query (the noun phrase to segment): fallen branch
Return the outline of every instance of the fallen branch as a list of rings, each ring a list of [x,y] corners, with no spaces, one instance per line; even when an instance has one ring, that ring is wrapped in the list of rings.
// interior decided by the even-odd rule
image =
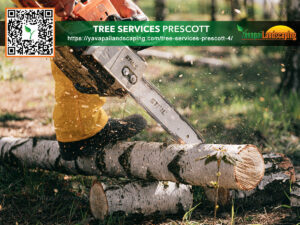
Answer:
[[[149,57],[167,60],[175,64],[178,64],[190,66],[199,66],[203,65],[213,67],[220,67],[231,68],[230,64],[222,60],[214,58],[209,58],[205,57],[197,58],[195,56],[189,55],[181,56],[168,52],[151,49],[146,49],[139,52],[139,55],[146,58],[151,58]]]
[[[179,185],[172,182],[132,182],[124,184],[117,183],[101,182],[95,181],[90,192],[90,206],[93,216],[98,219],[104,220],[106,217],[115,213],[127,215],[138,214],[145,216],[153,214],[158,214],[162,215],[183,213],[191,208],[193,203],[193,196],[190,186],[181,184]]]
[[[182,145],[176,144],[168,146],[162,143],[130,142],[125,142],[106,146],[103,150],[92,156],[79,158],[75,161],[65,161],[60,157],[59,148],[57,142],[44,140],[15,138],[0,138],[0,162],[4,163],[24,165],[28,168],[39,168],[71,174],[96,175],[105,175],[109,177],[132,177],[147,180],[170,181],[187,184],[202,186],[208,186],[215,180],[217,169],[217,162],[213,161],[207,164],[205,158],[213,154],[220,149],[227,152],[232,155],[237,155],[241,160],[237,161],[235,165],[227,163],[221,163],[220,171],[222,175],[219,182],[220,187],[231,189],[250,190],[256,187],[264,175],[264,162],[261,154],[255,146],[251,145],[227,145],[205,144],[194,144]]]

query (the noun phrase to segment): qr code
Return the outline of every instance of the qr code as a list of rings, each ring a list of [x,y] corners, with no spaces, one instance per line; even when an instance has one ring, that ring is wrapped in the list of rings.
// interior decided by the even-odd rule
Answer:
[[[54,57],[54,9],[6,9],[6,56],[37,56]]]

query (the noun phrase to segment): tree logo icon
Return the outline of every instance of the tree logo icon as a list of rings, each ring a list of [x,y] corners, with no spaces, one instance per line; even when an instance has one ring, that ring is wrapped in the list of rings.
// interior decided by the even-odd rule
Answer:
[[[25,31],[30,34],[30,38],[28,39],[32,40],[32,36],[36,30],[32,30],[32,29],[25,25],[24,28],[25,26]]]

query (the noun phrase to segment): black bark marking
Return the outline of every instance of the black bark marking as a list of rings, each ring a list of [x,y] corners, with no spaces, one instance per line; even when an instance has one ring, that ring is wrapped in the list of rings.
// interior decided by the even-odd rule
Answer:
[[[26,140],[22,140],[19,144],[18,142],[20,141],[15,141],[18,143],[13,144],[13,145],[9,151],[9,153],[13,153],[11,152],[13,151],[24,144],[25,144],[29,141],[31,140],[29,139],[24,139]]]
[[[5,153],[4,150],[5,146],[9,143],[5,142],[4,142],[1,147],[0,152],[0,157],[1,159],[5,157]],[[0,140],[1,142],[1,138]]]
[[[105,161],[105,156],[106,154],[104,149],[103,148],[98,151],[97,152],[96,159],[95,164],[96,162],[96,167],[99,169],[102,174],[107,174],[106,166]]]
[[[56,171],[66,174],[72,174],[72,175],[74,174],[66,169],[68,168],[64,166],[64,163],[60,164],[61,158],[62,158],[61,155],[58,155],[58,156],[55,160],[54,166],[52,170],[55,171]]]
[[[51,148],[50,146],[47,150],[47,156],[49,156],[51,149]]]
[[[17,149],[19,147],[25,144],[29,141],[31,140],[29,139],[24,139],[20,141],[19,140],[14,144],[12,146],[8,151],[7,158],[4,160],[6,160],[10,163],[9,164],[17,166],[18,165],[23,165],[25,164],[21,162],[13,153],[13,151]]]
[[[4,163],[5,162],[8,160],[9,156],[7,153],[7,152],[4,151],[5,146],[9,144],[8,142],[4,142],[3,146],[2,144],[1,153],[1,159]]]
[[[292,187],[293,186],[294,187],[299,187],[300,189],[300,181],[298,182],[293,183]]]
[[[179,167],[178,163],[185,151],[184,150],[180,150],[173,159],[168,165],[168,167],[167,165],[169,171],[173,174],[177,181],[180,183],[186,184],[186,182],[181,178],[180,173],[180,165]]]
[[[60,168],[59,164],[61,156],[62,155],[57,155],[59,156],[55,159],[54,168],[54,169],[59,168]]]
[[[79,167],[78,162],[79,161],[75,160],[75,167],[76,171],[80,174],[88,176],[86,175],[91,175],[89,173],[83,170]]]
[[[116,190],[120,189],[120,186],[114,185],[106,187],[105,192],[108,191]]]
[[[150,181],[154,181],[157,180],[149,170],[148,168],[146,174],[146,179]]]
[[[165,148],[169,145],[166,143],[162,143],[159,148],[160,148],[161,151],[165,150]]]
[[[176,206],[177,206],[177,214],[182,214],[182,216],[185,212],[184,208],[181,202],[181,199],[179,199],[179,201]]]
[[[33,148],[36,147],[38,141],[39,140],[35,137],[32,138],[33,144],[32,146]]]
[[[128,177],[132,177],[131,172],[131,157],[130,159],[131,155],[131,152],[135,145],[135,143],[131,145],[119,156],[118,160],[121,166],[122,166]]]

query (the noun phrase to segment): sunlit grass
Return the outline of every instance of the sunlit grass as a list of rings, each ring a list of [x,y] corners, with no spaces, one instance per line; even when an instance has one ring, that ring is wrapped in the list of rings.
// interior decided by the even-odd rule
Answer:
[[[272,48],[258,47],[254,48],[235,48],[229,49],[230,54],[224,53],[224,57],[229,63],[234,57],[237,62],[231,64],[233,68],[227,69],[209,68],[204,66],[190,67],[178,66],[162,60],[149,60],[151,71],[155,73],[146,75],[155,85],[180,112],[185,115],[196,128],[203,133],[207,142],[222,143],[246,143],[258,145],[266,151],[286,152],[290,154],[291,149],[300,150],[300,145],[290,143],[290,148],[285,147],[287,142],[293,140],[293,135],[299,135],[297,129],[299,125],[300,109],[299,96],[294,95],[284,96],[276,92],[281,76],[281,65],[282,59],[278,57],[278,52],[282,54],[283,48],[276,51]],[[111,110],[113,116],[119,117],[135,113],[141,113],[148,119],[150,128],[155,126],[155,122],[132,100],[127,100],[122,109],[117,107]],[[145,132],[136,138],[142,140],[160,141],[171,140],[170,136],[161,130],[153,129],[163,135],[155,135]],[[184,52],[179,46],[179,52]],[[170,50],[165,46],[164,50]],[[152,68],[160,68],[158,71]],[[285,137],[283,141],[281,136]]]

